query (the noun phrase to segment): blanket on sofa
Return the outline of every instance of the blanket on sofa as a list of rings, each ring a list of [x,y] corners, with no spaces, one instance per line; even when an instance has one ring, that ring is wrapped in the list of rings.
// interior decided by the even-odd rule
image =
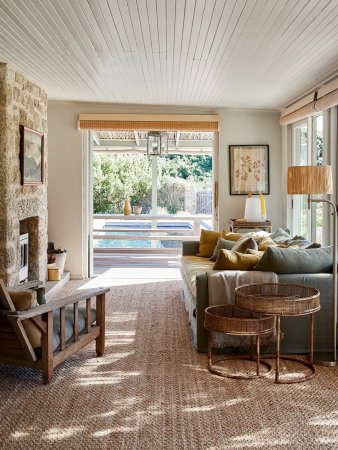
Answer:
[[[207,271],[208,278],[209,294],[209,306],[228,304],[234,304],[235,296],[235,288],[241,285],[255,283],[278,283],[278,278],[277,274],[273,272],[253,271],[228,270],[226,271]]]
[[[227,271],[207,271],[209,291],[209,306],[225,304],[235,304],[235,288],[243,284],[258,283],[278,283],[278,278],[277,274],[273,272],[229,270]],[[237,347],[248,347],[250,343],[250,338],[243,336],[235,336],[225,335],[222,333],[213,332],[213,347],[218,348],[222,348],[225,344]],[[271,336],[270,335],[265,338],[263,335],[262,343],[270,340]]]

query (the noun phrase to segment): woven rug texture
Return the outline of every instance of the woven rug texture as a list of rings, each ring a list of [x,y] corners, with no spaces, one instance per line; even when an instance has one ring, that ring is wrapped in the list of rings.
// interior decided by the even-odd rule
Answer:
[[[106,341],[105,355],[100,358],[96,356],[93,342],[55,369],[53,381],[48,385],[42,385],[40,372],[31,369],[0,365],[0,449],[55,449],[107,449],[111,450],[134,449],[212,450],[231,449],[338,449],[338,372],[336,368],[316,367],[316,376],[308,382],[290,385],[275,385],[273,373],[264,378],[246,381],[219,377],[206,370],[207,355],[196,353],[192,346],[179,280],[112,287],[107,296]],[[75,281],[67,285],[61,296],[68,294],[83,284]],[[296,368],[288,363],[287,369],[291,374]],[[236,370],[246,366],[235,362]]]

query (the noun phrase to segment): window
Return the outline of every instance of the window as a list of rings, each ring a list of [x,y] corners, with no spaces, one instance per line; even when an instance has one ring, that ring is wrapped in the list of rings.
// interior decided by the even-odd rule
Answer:
[[[319,114],[301,122],[294,124],[292,128],[292,165],[322,165],[324,156],[323,153],[323,114]],[[323,209],[321,203],[317,204],[311,204],[310,211],[308,208],[307,195],[294,195],[292,203],[293,207],[292,216],[292,229],[294,234],[300,235],[312,241],[322,242]]]

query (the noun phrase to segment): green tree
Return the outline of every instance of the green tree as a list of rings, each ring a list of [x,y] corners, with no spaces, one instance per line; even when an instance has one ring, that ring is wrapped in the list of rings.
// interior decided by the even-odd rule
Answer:
[[[129,197],[133,205],[141,203],[147,209],[151,203],[151,179],[150,162],[146,156],[140,155],[96,154],[93,161],[94,169],[94,213],[122,213],[124,200]]]
[[[151,209],[151,191],[152,187],[151,170],[152,160],[145,155],[101,153],[94,155],[94,213],[122,213],[125,199],[129,197],[132,205],[141,205],[144,213],[149,213]],[[196,184],[201,188],[209,187],[212,175],[212,161],[211,156],[201,155],[169,155],[158,159],[158,178],[159,182],[158,201],[159,206],[167,209],[168,213],[174,213],[180,210],[184,210],[184,194],[187,187]]]

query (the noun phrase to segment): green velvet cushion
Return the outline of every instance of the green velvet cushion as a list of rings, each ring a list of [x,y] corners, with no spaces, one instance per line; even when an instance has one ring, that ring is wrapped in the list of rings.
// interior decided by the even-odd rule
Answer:
[[[332,247],[305,249],[279,248],[278,247],[268,247],[259,262],[254,268],[254,270],[267,271],[271,271],[279,274],[300,273],[327,273],[332,271],[333,264]]]
[[[235,241],[230,241],[220,237],[217,242],[216,246],[213,252],[213,255],[209,258],[211,262],[212,261],[216,261],[216,260],[221,249],[230,250],[232,249],[235,243]]]

